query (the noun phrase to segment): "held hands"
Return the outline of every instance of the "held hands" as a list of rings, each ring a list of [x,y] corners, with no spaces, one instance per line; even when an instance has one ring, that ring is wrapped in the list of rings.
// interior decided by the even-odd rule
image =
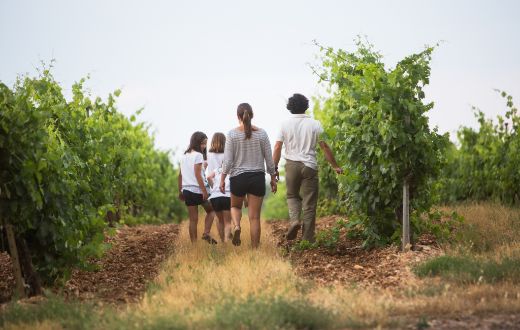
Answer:
[[[221,180],[219,188],[221,193],[225,194],[225,180]]]
[[[209,195],[208,194],[207,190],[205,189],[203,189],[202,194],[203,195],[203,199],[204,201],[208,200]]]
[[[336,173],[339,174],[343,174],[344,172],[342,168],[340,167],[335,167],[333,168]]]

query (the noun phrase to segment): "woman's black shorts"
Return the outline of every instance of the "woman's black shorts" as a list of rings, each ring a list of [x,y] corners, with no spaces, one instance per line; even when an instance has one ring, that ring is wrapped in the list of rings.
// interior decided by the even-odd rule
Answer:
[[[217,197],[210,199],[211,204],[214,210],[214,211],[218,212],[223,211],[230,211],[231,204],[230,201],[230,197],[226,197],[222,196],[224,197]]]
[[[188,190],[183,190],[182,193],[184,197],[184,201],[187,207],[188,206],[196,206],[201,205],[204,203],[203,196],[202,194],[194,193]]]
[[[265,172],[246,172],[230,178],[230,189],[232,194],[239,197],[243,197],[247,194],[251,194],[260,197],[264,197],[266,193]]]

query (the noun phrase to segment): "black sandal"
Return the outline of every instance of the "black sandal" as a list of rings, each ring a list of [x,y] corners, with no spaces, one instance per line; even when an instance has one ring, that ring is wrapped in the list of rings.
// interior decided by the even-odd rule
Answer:
[[[208,234],[203,234],[201,238],[206,241],[210,244],[217,244],[217,241],[214,239]]]

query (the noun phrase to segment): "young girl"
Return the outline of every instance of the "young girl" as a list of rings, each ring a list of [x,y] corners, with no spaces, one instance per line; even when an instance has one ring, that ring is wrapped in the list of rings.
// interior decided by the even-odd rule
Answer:
[[[217,227],[222,243],[231,239],[231,224],[229,179],[226,179],[226,189],[223,194],[220,190],[220,181],[222,173],[222,166],[224,158],[224,149],[226,138],[223,133],[215,133],[212,139],[208,157],[207,177],[212,187],[209,199],[218,219]]]
[[[191,135],[190,143],[181,160],[178,182],[179,188],[179,198],[184,201],[188,209],[189,217],[189,233],[191,241],[195,242],[197,238],[198,210],[198,205],[202,205],[206,212],[205,225],[205,230],[201,238],[211,244],[217,243],[210,235],[211,226],[214,218],[214,213],[212,208],[208,201],[209,194],[205,182],[206,180],[204,172],[204,154],[206,153],[207,137],[203,132],[196,132]]]

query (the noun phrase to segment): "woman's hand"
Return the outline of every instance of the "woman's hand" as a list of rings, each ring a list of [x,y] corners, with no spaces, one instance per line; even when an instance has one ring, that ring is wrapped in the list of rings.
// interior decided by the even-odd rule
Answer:
[[[206,189],[203,189],[202,194],[203,195],[203,199],[204,201],[208,200],[209,195]]]
[[[184,201],[185,199],[183,194],[182,191],[179,191],[179,196],[178,196],[181,201]]]

